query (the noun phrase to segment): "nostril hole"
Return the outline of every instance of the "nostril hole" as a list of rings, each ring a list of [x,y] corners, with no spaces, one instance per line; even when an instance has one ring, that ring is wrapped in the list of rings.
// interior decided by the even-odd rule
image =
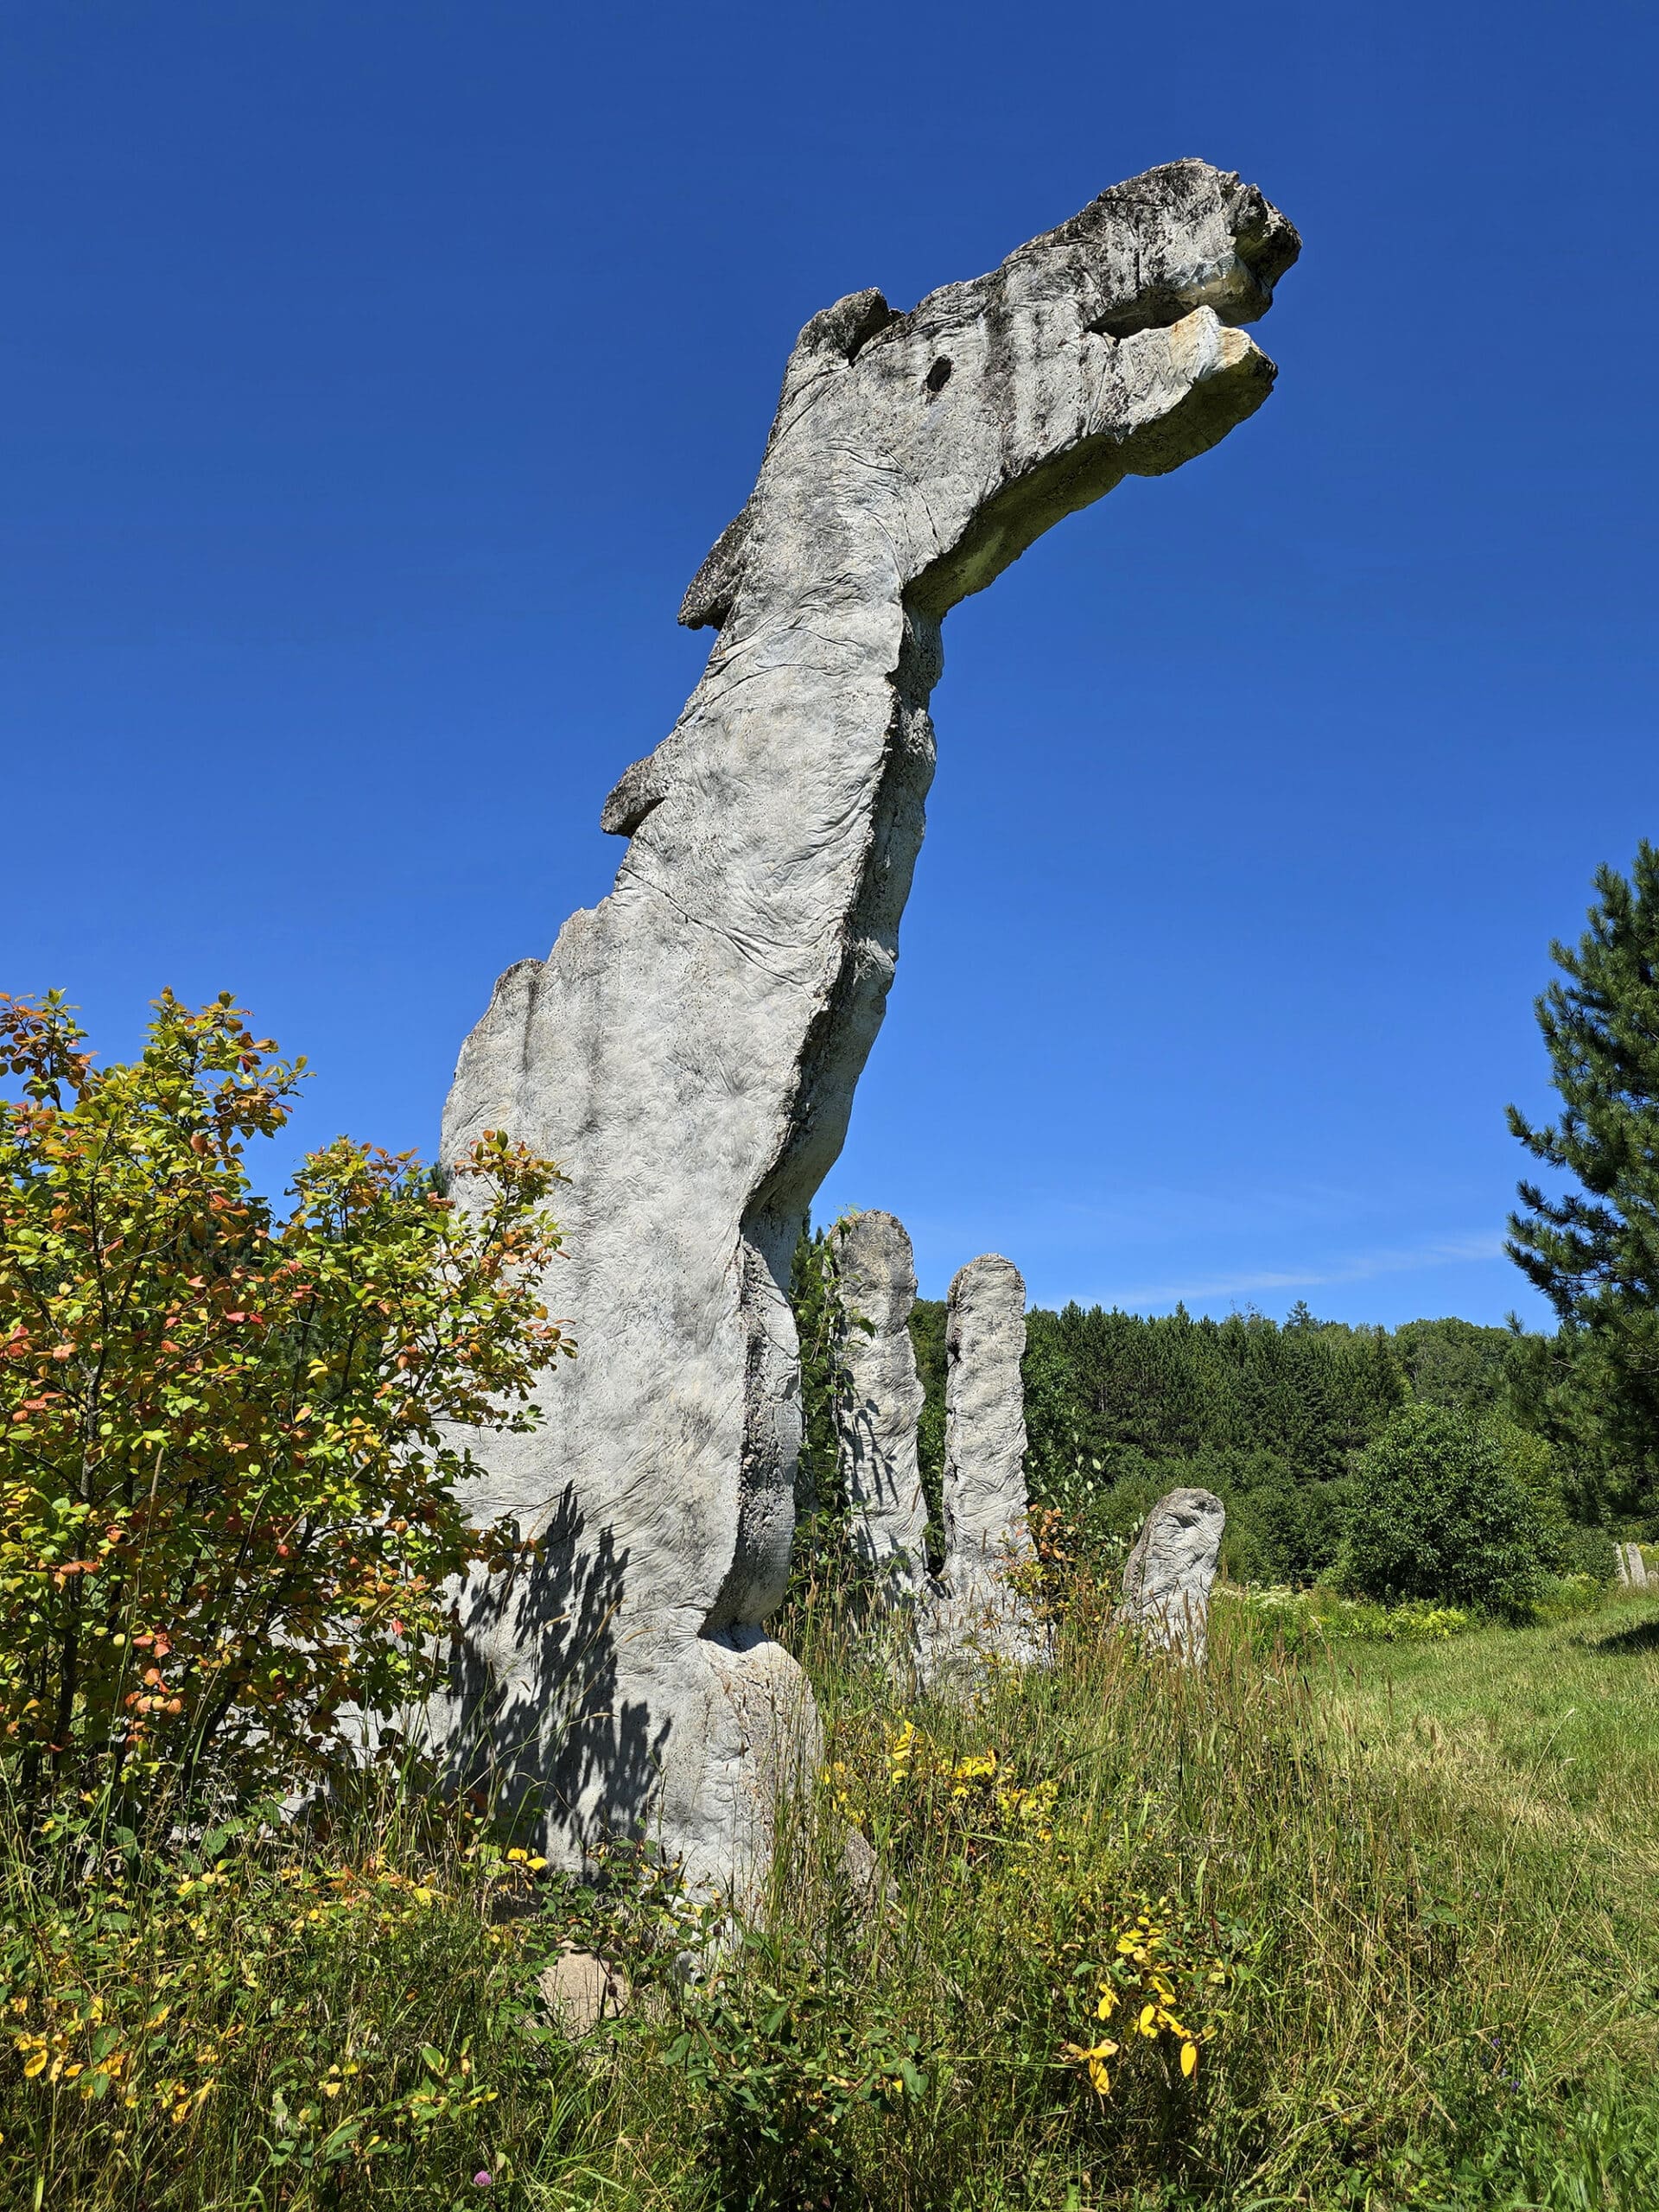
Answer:
[[[925,379],[925,388],[931,397],[936,397],[944,388],[951,376],[953,364],[948,357],[941,357],[933,363]]]

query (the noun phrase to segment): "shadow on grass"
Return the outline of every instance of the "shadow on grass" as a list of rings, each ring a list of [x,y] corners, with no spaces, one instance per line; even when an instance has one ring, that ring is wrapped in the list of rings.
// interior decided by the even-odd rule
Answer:
[[[1603,1637],[1582,1637],[1576,1639],[1585,1650],[1605,1656],[1624,1656],[1659,1651],[1659,1617],[1655,1617]]]

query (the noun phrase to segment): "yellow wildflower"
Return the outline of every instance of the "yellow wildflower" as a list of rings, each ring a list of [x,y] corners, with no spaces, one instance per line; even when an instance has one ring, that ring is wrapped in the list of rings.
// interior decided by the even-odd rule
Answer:
[[[897,1780],[907,1777],[918,1742],[918,1732],[913,1722],[906,1720],[890,1740],[887,1755],[892,1779]]]

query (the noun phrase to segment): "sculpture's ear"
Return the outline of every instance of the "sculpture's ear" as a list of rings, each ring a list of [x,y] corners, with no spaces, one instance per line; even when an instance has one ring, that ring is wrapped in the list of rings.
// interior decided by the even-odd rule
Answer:
[[[721,533],[686,590],[678,613],[678,622],[687,627],[721,626],[728,616],[741,577],[749,527],[749,505],[746,505]]]
[[[809,356],[832,353],[849,363],[871,337],[898,317],[878,289],[871,288],[842,298],[812,317],[802,330],[792,350],[785,381],[785,395],[789,395],[798,365]]]
[[[898,318],[878,289],[872,288],[844,297],[812,317],[800,333],[790,357],[767,448],[771,448],[784,416],[804,390],[829,369],[850,364],[871,337]],[[721,626],[729,615],[742,575],[753,498],[722,532],[688,588],[679,611],[678,621],[686,627]]]

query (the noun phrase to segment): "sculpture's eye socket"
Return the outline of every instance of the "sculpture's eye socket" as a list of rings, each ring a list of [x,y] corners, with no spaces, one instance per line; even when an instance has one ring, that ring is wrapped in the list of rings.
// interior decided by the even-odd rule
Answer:
[[[942,356],[935,361],[928,372],[925,379],[925,388],[930,397],[937,397],[950,379],[953,365],[950,358]]]

